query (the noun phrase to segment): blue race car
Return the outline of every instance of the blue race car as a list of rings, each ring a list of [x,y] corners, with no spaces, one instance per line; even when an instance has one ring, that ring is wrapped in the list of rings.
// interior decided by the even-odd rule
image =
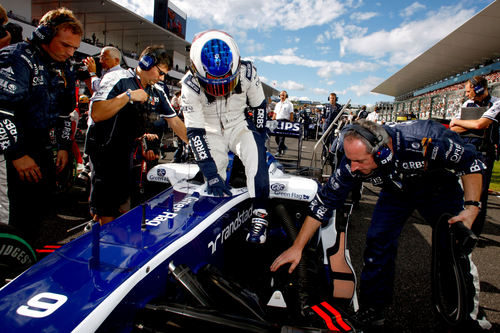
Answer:
[[[308,202],[313,199],[318,184],[310,179],[284,173],[271,156],[269,163],[270,185],[270,230],[266,244],[257,246],[245,242],[245,236],[252,213],[252,204],[245,186],[245,178],[241,163],[237,159],[231,162],[227,178],[232,188],[232,197],[208,197],[197,164],[160,164],[147,173],[150,181],[168,182],[173,186],[104,226],[94,224],[91,231],[67,244],[28,269],[0,290],[2,330],[6,332],[149,332],[205,330],[259,332],[318,332],[327,331],[356,332],[344,312],[332,302],[331,283],[328,279],[329,263],[326,249],[334,247],[337,237],[334,220],[329,230],[322,232],[304,253],[301,263],[291,275],[284,268],[275,273],[268,271],[272,260],[291,244],[306,214]]]

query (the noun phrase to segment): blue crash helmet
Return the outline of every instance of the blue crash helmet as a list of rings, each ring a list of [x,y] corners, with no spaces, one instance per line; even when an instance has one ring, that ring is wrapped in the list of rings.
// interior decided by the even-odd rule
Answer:
[[[206,93],[213,96],[225,96],[234,90],[239,81],[240,57],[239,49],[233,38],[228,34],[222,31],[216,30],[209,30],[196,35],[193,41],[190,52],[191,68]]]

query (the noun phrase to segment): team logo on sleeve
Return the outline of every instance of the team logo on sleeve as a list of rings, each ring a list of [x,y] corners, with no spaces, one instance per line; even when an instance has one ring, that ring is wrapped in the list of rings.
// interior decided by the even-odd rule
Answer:
[[[253,67],[251,63],[247,61],[243,61],[242,60],[241,65],[245,67],[245,76],[247,80],[251,81],[252,75],[252,67]]]
[[[188,75],[184,81],[184,83],[188,86],[194,91],[198,94],[200,94],[200,86],[196,84],[193,80],[193,76],[191,75]]]

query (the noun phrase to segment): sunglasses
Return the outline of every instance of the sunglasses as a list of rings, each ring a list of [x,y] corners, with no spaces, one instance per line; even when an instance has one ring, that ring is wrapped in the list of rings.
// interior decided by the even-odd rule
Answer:
[[[156,65],[155,67],[156,67],[158,71],[160,76],[165,76],[168,74],[164,72]]]

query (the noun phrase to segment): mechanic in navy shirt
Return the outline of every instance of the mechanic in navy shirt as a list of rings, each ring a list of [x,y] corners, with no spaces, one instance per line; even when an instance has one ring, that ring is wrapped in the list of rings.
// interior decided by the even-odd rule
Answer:
[[[86,147],[94,168],[90,201],[91,215],[102,224],[109,222],[130,208],[130,191],[133,186],[131,173],[132,157],[138,141],[155,139],[155,135],[147,132],[151,114],[158,113],[169,124],[177,135],[187,143],[186,128],[173,109],[163,89],[157,83],[163,80],[171,65],[170,57],[162,46],[149,46],[142,52],[138,67],[127,71],[118,71],[110,72],[101,80],[99,89],[92,98],[91,115],[95,124],[90,127],[87,137]],[[156,159],[156,155],[151,149],[143,152],[146,159],[151,160]]]
[[[342,107],[341,105],[337,103],[337,97],[336,93],[332,92],[329,96],[329,102],[330,103],[325,106],[325,112],[322,117],[324,122],[323,127],[323,131],[326,131],[331,124],[335,119],[340,111],[341,111]]]
[[[54,207],[52,198],[55,191],[56,173],[62,171],[67,164],[72,142],[70,114],[76,106],[75,89],[76,75],[72,64],[69,60],[80,45],[83,27],[70,10],[62,7],[48,12],[44,15],[30,40],[5,47],[0,52],[0,222],[8,223],[21,231],[28,241],[34,241],[38,236],[43,216]],[[57,152],[54,164],[54,151]]]
[[[289,273],[293,271],[301,259],[303,249],[320,226],[328,224],[333,210],[341,207],[353,185],[362,181],[370,181],[375,185],[382,187],[367,235],[363,269],[361,279],[360,309],[356,315],[356,320],[364,325],[383,325],[384,319],[383,310],[391,301],[398,239],[405,222],[416,208],[432,226],[444,212],[455,215],[449,220],[450,224],[461,220],[470,229],[479,211],[478,202],[481,191],[481,172],[485,167],[479,155],[472,145],[465,144],[457,134],[432,121],[416,121],[387,126],[382,126],[366,120],[362,120],[343,130],[343,146],[344,154],[337,168],[325,185],[321,187],[309,207],[310,212],[292,246],[278,257],[270,267],[273,272],[286,263],[291,263]],[[477,320],[478,301],[471,300],[470,322],[490,325],[486,320]],[[471,282],[477,278],[477,269],[470,260],[471,271],[468,288],[473,296],[477,296],[479,292]],[[459,176],[463,183],[463,191],[458,181]]]

